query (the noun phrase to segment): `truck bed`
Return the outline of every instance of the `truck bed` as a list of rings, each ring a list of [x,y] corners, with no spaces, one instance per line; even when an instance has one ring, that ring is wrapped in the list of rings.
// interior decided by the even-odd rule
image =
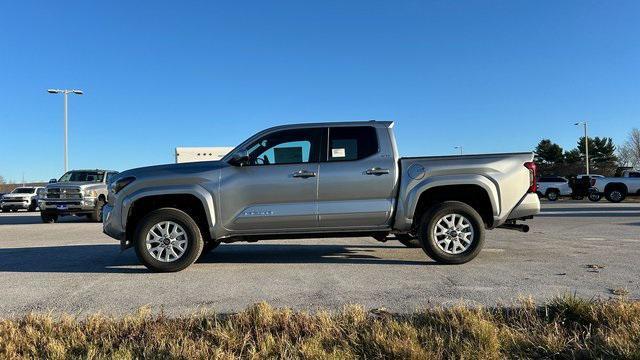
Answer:
[[[396,226],[401,228],[404,223],[411,223],[412,219],[406,218],[407,214],[413,214],[412,204],[418,203],[416,197],[426,189],[437,186],[455,186],[459,184],[467,186],[476,186],[486,191],[493,205],[493,226],[499,226],[507,220],[512,210],[523,200],[529,189],[530,183],[530,172],[523,164],[532,161],[535,155],[531,152],[436,156],[414,157],[403,157],[399,159],[400,177],[399,198]]]

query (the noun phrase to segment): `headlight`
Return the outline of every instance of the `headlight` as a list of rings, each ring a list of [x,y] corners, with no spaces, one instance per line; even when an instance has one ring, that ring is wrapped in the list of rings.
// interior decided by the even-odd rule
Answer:
[[[116,180],[109,185],[111,191],[115,194],[116,194],[125,187],[135,180],[135,177],[127,177]]]
[[[87,197],[95,197],[97,196],[97,192],[94,190],[84,190],[83,193],[84,196]]]

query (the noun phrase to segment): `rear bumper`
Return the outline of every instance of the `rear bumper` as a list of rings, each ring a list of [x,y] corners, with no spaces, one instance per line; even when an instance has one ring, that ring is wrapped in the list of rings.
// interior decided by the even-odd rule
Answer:
[[[520,202],[511,212],[507,218],[507,220],[514,220],[518,219],[531,217],[536,215],[540,213],[540,202],[537,193],[527,193]]]

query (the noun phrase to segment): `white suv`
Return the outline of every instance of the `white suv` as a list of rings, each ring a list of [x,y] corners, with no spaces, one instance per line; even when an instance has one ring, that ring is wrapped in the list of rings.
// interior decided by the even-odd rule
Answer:
[[[544,197],[551,201],[556,201],[562,196],[568,196],[572,195],[572,189],[569,185],[569,180],[563,177],[550,176],[548,177],[542,177],[537,180],[537,192],[539,196]]]
[[[42,191],[43,187],[18,187],[8,194],[3,195],[0,201],[0,209],[4,212],[13,211],[17,211],[20,209],[25,209],[28,211],[35,211],[38,206],[38,194]]]

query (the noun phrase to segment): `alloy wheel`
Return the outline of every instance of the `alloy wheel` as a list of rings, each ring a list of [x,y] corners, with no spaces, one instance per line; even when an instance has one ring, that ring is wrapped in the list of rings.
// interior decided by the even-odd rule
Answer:
[[[433,229],[433,237],[437,246],[443,251],[448,254],[459,254],[465,252],[472,245],[474,238],[474,229],[472,223],[464,215],[453,213],[444,216],[437,220],[435,227]]]
[[[150,255],[155,259],[162,262],[172,262],[181,258],[185,253],[188,246],[188,237],[186,232],[182,226],[175,222],[171,221],[163,221],[154,225],[148,232],[146,236],[146,248]]]

